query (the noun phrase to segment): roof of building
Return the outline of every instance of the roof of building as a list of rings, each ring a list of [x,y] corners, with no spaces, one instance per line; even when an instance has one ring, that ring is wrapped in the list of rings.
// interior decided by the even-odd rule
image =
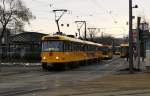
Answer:
[[[35,32],[24,32],[19,34],[18,34],[10,37],[10,42],[25,42],[27,43],[30,42],[28,43],[33,42],[37,42],[41,41],[41,38],[46,35],[46,34]]]

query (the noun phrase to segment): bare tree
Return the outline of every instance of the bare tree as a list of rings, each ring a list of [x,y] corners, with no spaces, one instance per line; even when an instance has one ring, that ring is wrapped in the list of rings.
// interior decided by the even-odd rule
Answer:
[[[21,0],[0,0],[0,24],[1,22],[2,31],[0,35],[0,44],[1,42],[1,38],[2,40],[5,31],[8,25],[12,23],[20,25],[22,25],[26,22],[29,23],[30,19],[32,19],[35,17],[31,14],[33,13],[29,10],[30,9],[26,7]]]
[[[4,33],[6,32],[6,28],[10,27],[7,25],[15,24],[15,26],[17,26],[21,28],[23,28],[24,25],[27,21],[28,25],[30,20],[35,18],[32,14],[32,12],[28,9],[30,8],[27,8],[21,0],[0,0],[0,25],[1,23],[0,28],[1,26],[2,30],[0,33],[0,53],[2,52],[1,48],[2,42],[3,36],[4,38]],[[0,64],[1,62],[1,53],[0,55]]]

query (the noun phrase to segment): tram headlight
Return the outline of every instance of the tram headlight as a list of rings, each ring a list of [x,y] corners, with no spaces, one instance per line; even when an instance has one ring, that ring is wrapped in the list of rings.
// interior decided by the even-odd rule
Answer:
[[[43,60],[46,60],[46,57],[43,57]]]
[[[56,59],[58,60],[59,58],[57,55]]]

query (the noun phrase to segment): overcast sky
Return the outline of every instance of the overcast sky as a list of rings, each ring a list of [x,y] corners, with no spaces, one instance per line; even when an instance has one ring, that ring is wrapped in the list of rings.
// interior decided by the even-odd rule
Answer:
[[[39,32],[48,33],[49,34],[54,33],[57,31],[57,27],[55,23],[55,16],[52,10],[57,9],[66,9],[69,11],[60,19],[60,24],[65,24],[63,25],[65,26],[61,27],[61,31],[65,32],[67,34],[75,34],[76,31],[77,33],[77,27],[75,23],[74,22],[78,20],[83,21],[83,20],[87,21],[87,25],[88,27],[105,28],[98,34],[100,35],[102,31],[106,34],[110,34],[116,37],[123,37],[123,36],[128,34],[128,27],[125,22],[128,22],[128,4],[129,0],[24,0],[25,3],[28,8],[30,8],[33,13],[36,17],[36,19],[32,21],[30,25],[26,26],[26,30],[29,31],[35,31]],[[133,5],[137,4],[140,7],[137,9],[133,9],[133,14],[136,16],[143,16],[147,19],[149,19],[150,13],[150,0],[133,0]],[[70,24],[69,28],[68,26],[67,28],[66,24]]]

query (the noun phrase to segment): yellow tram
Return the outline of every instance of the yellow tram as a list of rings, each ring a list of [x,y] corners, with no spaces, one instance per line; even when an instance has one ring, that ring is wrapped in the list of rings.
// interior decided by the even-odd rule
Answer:
[[[127,58],[129,55],[129,44],[120,44],[120,57],[123,58]]]
[[[114,54],[116,55],[120,55],[120,46],[115,46],[115,50]]]
[[[102,59],[112,59],[113,55],[113,51],[111,46],[107,45],[102,45],[101,47],[100,45],[100,50],[102,53]]]
[[[49,67],[62,68],[67,69],[65,68],[69,68],[73,66],[78,66],[80,63],[85,64],[85,62],[89,61],[100,60],[102,56],[102,52],[97,49],[101,46],[103,46],[100,44],[91,42],[78,39],[61,35],[52,35],[54,36],[47,35],[42,38],[42,50],[41,55],[42,59],[41,61],[43,69],[49,69]]]

